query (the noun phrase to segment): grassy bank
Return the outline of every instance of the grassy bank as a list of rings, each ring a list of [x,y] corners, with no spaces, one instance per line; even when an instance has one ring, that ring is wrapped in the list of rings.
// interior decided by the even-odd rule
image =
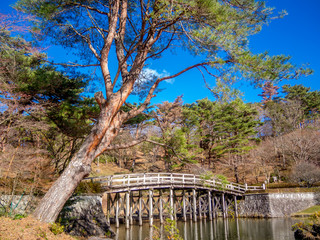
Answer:
[[[316,213],[320,211],[320,205],[317,205],[310,207],[301,211],[294,213],[290,216],[294,217],[309,217]]]

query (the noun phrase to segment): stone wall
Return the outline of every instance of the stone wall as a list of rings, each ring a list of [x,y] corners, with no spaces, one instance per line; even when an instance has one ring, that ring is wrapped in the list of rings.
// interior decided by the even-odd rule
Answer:
[[[8,210],[10,214],[14,215],[17,214],[27,214],[31,212],[35,207],[37,203],[37,199],[34,197],[30,195],[0,195],[0,211],[4,211],[4,208]]]
[[[245,195],[243,200],[239,203],[239,215],[243,217],[289,217],[293,213],[297,212],[317,204],[319,204],[319,193],[271,193],[269,194],[255,194]]]

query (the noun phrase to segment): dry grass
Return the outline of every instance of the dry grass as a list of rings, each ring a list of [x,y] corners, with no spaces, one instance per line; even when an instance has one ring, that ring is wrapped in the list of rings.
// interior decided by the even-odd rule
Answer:
[[[105,176],[117,174],[126,174],[131,172],[128,169],[120,168],[114,163],[100,163],[98,167],[96,164],[92,164],[92,170],[90,176],[94,177],[99,176]]]
[[[73,240],[78,239],[63,233],[55,235],[49,230],[50,224],[42,223],[30,217],[25,218],[17,220],[14,220],[10,218],[4,217],[0,217],[0,240]]]
[[[268,187],[266,191],[268,193],[296,193],[313,192],[319,192],[320,190],[320,188],[318,187],[314,187],[312,188],[280,188],[276,189],[276,188],[272,189],[268,189]]]

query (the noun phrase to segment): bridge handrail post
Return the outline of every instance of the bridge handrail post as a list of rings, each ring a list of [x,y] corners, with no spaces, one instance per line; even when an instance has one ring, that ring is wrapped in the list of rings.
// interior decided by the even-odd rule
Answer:
[[[265,190],[266,190],[266,186],[264,182],[262,185],[262,189]]]
[[[145,186],[145,181],[146,179],[145,174],[144,172],[143,179],[143,183]]]
[[[107,181],[107,185],[108,187],[111,186],[111,182],[112,176],[109,176]]]
[[[244,187],[245,185],[245,191],[247,191],[248,187],[247,183],[245,183]]]

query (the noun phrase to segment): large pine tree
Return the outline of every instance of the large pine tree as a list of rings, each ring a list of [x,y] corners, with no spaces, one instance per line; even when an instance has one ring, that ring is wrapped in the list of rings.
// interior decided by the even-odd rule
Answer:
[[[178,76],[191,69],[202,68],[211,72],[213,76],[228,74],[241,75],[253,82],[258,82],[262,79],[274,81],[296,77],[309,71],[302,69],[296,69],[292,64],[288,63],[289,57],[283,56],[270,56],[265,53],[256,55],[251,53],[248,46],[248,36],[258,33],[263,25],[267,24],[275,15],[270,8],[266,8],[264,1],[244,0],[181,0],[177,1],[161,0],[84,0],[80,1],[68,0],[19,0],[17,6],[20,10],[37,16],[36,26],[42,31],[42,35],[54,43],[76,51],[84,62],[71,64],[78,67],[92,65],[99,67],[104,81],[103,89],[95,94],[95,98],[100,107],[100,114],[96,124],[78,152],[64,172],[47,193],[33,214],[42,221],[51,222],[55,220],[63,206],[81,180],[90,173],[93,160],[105,151],[113,147],[112,142],[117,135],[121,125],[129,119],[138,115],[148,106],[158,86],[161,82]],[[145,65],[157,59],[168,50],[180,48],[188,50],[192,54],[200,55],[202,60],[192,65],[186,64],[185,69],[178,69],[176,73],[170,76],[162,77],[153,76],[148,81],[142,82],[145,95],[143,104],[127,112],[119,110],[141,79],[141,74]],[[110,63],[118,63],[114,72],[110,69]],[[122,145],[130,146],[139,140]]]
[[[249,104],[244,103],[241,99],[237,99],[229,103],[224,103],[217,107],[219,110],[215,113],[216,123],[216,131],[219,135],[219,139],[213,149],[217,156],[223,157],[228,159],[230,164],[233,168],[235,178],[237,183],[239,180],[239,174],[238,169],[239,163],[243,155],[245,154],[255,146],[254,142],[259,140],[256,135],[258,133],[257,128],[262,124],[258,119],[258,111],[254,107]]]

